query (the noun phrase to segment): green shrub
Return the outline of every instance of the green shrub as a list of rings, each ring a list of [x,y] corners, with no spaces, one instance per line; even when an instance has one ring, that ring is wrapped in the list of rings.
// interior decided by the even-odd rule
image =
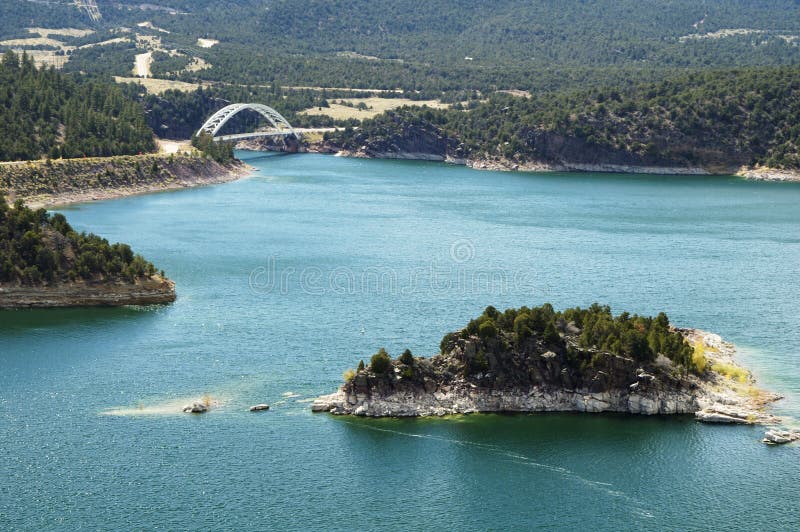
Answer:
[[[447,333],[443,338],[440,344],[440,352],[443,353],[447,350],[449,345],[452,341],[458,337],[458,335],[453,333]]]
[[[478,334],[482,339],[493,338],[497,336],[497,329],[493,321],[489,319],[480,324],[478,330]]]
[[[384,348],[380,348],[378,352],[371,357],[370,367],[373,372],[377,374],[383,374],[387,372],[392,366],[391,359],[389,355]]]
[[[546,343],[551,344],[556,344],[561,342],[561,339],[552,322],[548,322],[546,326],[543,333],[543,338]]]
[[[401,355],[399,358],[400,362],[404,364],[409,366],[413,364],[414,360],[414,358],[410,350],[406,349]]]

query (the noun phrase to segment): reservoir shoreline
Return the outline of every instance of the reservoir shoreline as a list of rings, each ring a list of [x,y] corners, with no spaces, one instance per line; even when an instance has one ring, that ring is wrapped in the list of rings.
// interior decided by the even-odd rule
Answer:
[[[518,162],[513,160],[497,158],[479,158],[475,159],[454,157],[447,155],[416,152],[397,152],[375,153],[364,151],[338,150],[328,151],[312,148],[310,152],[323,153],[331,153],[335,156],[351,158],[398,160],[414,160],[444,163],[463,166],[478,170],[502,171],[540,172],[614,173],[686,176],[733,176],[755,181],[786,182],[800,182],[800,170],[793,170],[753,167],[715,169],[700,167],[649,166],[602,163],[592,164],[563,162],[555,163],[532,161]]]
[[[195,154],[149,154],[136,156],[15,162],[0,165],[0,192],[5,193],[7,201],[11,203],[17,199],[22,199],[32,208],[46,208],[62,205],[109,199],[231,182],[246,176],[253,171],[252,167],[237,159],[223,163],[217,162],[210,158]]]

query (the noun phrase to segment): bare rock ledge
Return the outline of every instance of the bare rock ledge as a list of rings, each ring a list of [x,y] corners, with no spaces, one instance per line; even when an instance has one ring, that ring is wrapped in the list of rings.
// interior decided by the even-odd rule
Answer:
[[[36,287],[0,285],[0,309],[69,307],[143,305],[170,303],[176,300],[175,285],[172,281],[155,275],[152,279],[138,280],[134,284],[110,282],[80,282],[59,284],[54,286]]]

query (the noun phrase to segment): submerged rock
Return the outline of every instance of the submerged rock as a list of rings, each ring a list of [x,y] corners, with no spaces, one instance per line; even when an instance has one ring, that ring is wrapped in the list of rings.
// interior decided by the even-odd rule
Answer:
[[[202,402],[196,401],[190,404],[186,405],[182,409],[184,413],[194,413],[192,414],[206,413],[208,410],[208,406]]]
[[[696,420],[706,423],[735,424],[749,424],[753,422],[749,420],[745,417],[721,413],[719,412],[702,410],[695,413]]]
[[[249,411],[255,412],[258,411],[265,411],[270,409],[270,406],[267,404],[259,404],[249,407]]]
[[[800,440],[800,432],[785,430],[779,430],[770,430],[766,432],[762,441],[768,444],[784,444],[799,440]]]

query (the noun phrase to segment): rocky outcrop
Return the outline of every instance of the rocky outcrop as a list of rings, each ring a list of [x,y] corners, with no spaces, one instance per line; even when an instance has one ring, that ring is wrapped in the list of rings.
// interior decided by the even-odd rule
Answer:
[[[209,409],[207,405],[199,401],[195,401],[183,407],[182,411],[185,413],[190,413],[195,414],[206,413]]]
[[[800,170],[795,170],[779,169],[764,167],[743,167],[735,174],[748,180],[761,181],[800,182]]]
[[[644,366],[630,358],[596,350],[592,352],[591,365],[579,364],[570,359],[569,349],[553,350],[538,339],[531,339],[523,346],[510,350],[497,338],[464,337],[453,334],[443,353],[430,358],[414,358],[410,364],[394,359],[386,372],[377,373],[369,366],[359,371],[335,393],[318,398],[311,407],[314,412],[329,412],[333,414],[382,417],[435,416],[481,412],[614,412],[647,415],[696,414],[699,421],[742,423],[774,423],[778,420],[764,411],[764,406],[780,397],[752,388],[752,376],[745,385],[709,368],[701,376],[688,373],[663,356]],[[705,342],[708,368],[720,361],[731,366],[734,347],[715,335],[692,329],[678,330],[691,341]],[[571,346],[580,331],[572,324],[562,324],[560,334],[567,346]]]
[[[253,412],[266,411],[270,409],[270,406],[267,404],[258,404],[250,407],[249,410]]]
[[[766,432],[762,442],[773,445],[791,443],[791,442],[800,440],[800,432],[787,430],[779,430],[769,430]]]
[[[176,298],[175,283],[156,275],[149,279],[139,279],[133,283],[100,281],[61,283],[49,286],[12,286],[0,284],[0,308],[8,309],[15,308],[38,308],[61,307],[141,305],[160,304],[173,302]]]
[[[588,413],[615,412],[649,415],[662,414],[692,414],[699,409],[697,399],[690,394],[670,391],[637,393],[628,393],[623,390],[592,392],[588,390],[567,390],[551,387],[532,387],[495,390],[456,383],[451,386],[437,387],[434,393],[397,392],[381,397],[367,394],[349,393],[343,390],[331,395],[318,398],[312,405],[312,411],[326,411],[336,414],[349,414],[379,417],[438,416],[483,412],[584,412]]]

